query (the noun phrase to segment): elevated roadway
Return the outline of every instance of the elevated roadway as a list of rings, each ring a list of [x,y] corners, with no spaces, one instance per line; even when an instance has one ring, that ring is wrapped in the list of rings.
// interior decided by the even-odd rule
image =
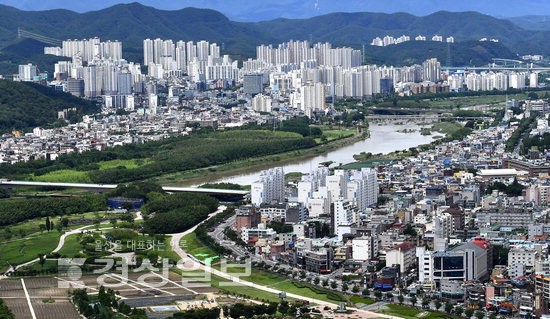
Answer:
[[[96,191],[106,191],[115,189],[118,185],[114,184],[103,184],[81,183],[71,183],[49,182],[27,181],[19,181],[0,179],[0,187],[6,187],[10,188],[15,187],[29,186],[42,187],[71,188],[75,188]],[[214,195],[225,195],[244,196],[248,194],[249,192],[245,190],[218,189],[191,187],[181,187],[163,186],[162,189],[167,192],[183,192],[198,193]]]

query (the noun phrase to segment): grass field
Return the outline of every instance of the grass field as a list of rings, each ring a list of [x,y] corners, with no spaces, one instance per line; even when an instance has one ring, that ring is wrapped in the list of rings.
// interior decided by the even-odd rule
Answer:
[[[46,254],[52,251],[58,244],[60,233],[56,231],[52,231],[50,232],[38,233],[23,239],[16,239],[3,244],[0,247],[0,272],[5,271],[9,266],[9,264],[13,265],[17,265],[37,258],[38,254]]]
[[[56,229],[50,232],[40,231],[39,225],[45,223],[45,218],[37,218],[0,229],[0,237],[6,238],[8,231],[11,235],[9,239],[5,239],[0,245],[0,272],[5,271],[8,267],[7,262],[14,265],[26,262],[37,258],[38,253],[50,253],[57,245],[61,235]],[[103,216],[107,212],[96,212],[94,213],[86,213],[67,216],[71,220],[81,219],[82,218],[91,219]],[[76,235],[67,237],[69,242],[66,241],[62,249],[66,249],[68,253],[74,252],[76,248]],[[59,217],[51,217],[51,221],[58,225]],[[68,229],[76,229],[84,225],[70,225]],[[110,227],[110,224],[105,224],[106,227]],[[64,247],[71,244],[68,249]]]
[[[91,179],[86,171],[82,171],[65,169],[66,170],[59,170],[47,173],[47,174],[36,176],[33,175],[28,178],[34,181],[51,182],[91,182]]]
[[[422,100],[427,103],[430,108],[438,108],[445,109],[443,108],[453,109],[481,105],[494,105],[504,103],[508,97],[508,99],[514,99],[523,100],[527,98],[527,94],[523,93],[518,94],[510,95],[493,95],[471,96],[462,97],[444,98],[446,99],[440,98]],[[536,92],[541,96],[546,92]]]
[[[167,258],[175,261],[179,261],[180,257],[172,250],[170,243],[171,237],[167,236],[164,240],[164,247],[161,249],[157,250],[159,256],[163,258]]]
[[[244,295],[252,299],[266,300],[272,302],[279,302],[280,300],[277,294],[266,292],[262,290],[256,289],[251,287],[241,286],[227,285],[223,283],[228,283],[230,282],[216,275],[211,275],[209,283],[212,287],[216,288],[228,293],[235,294]],[[181,277],[197,277],[203,273],[199,273],[195,271],[182,271],[178,269],[173,269],[171,270],[183,276]],[[292,298],[288,298],[287,300],[292,300]]]
[[[152,162],[148,159],[135,159],[123,160],[118,159],[114,160],[108,161],[103,161],[98,163],[101,170],[104,170],[121,166],[123,166],[129,169],[137,168],[144,165],[151,163]]]
[[[276,289],[303,296],[335,303],[339,303],[336,301],[327,297],[329,290],[316,287],[316,291],[323,291],[323,293],[319,293],[307,287],[298,287],[290,280],[284,277],[268,272],[253,268],[250,276],[243,277],[241,279],[254,283],[270,287]],[[183,237],[181,243],[184,250],[188,253],[202,260],[215,255],[212,251],[197,240],[195,234],[191,233]],[[234,272],[239,272],[243,270],[239,269]]]
[[[196,234],[192,232],[181,239],[180,245],[185,252],[190,254],[194,256],[198,259],[204,261],[205,259],[217,256],[217,254],[197,240]],[[216,262],[217,258],[211,262],[214,264]]]
[[[447,135],[451,135],[459,130],[463,127],[461,124],[454,122],[438,122],[433,125],[431,129],[432,131],[436,131]]]
[[[372,299],[359,296],[350,296],[349,299],[353,304],[363,304],[367,305],[374,304],[376,301]]]
[[[59,253],[63,256],[69,257],[69,258],[73,257],[77,254],[82,250],[82,246],[80,245],[79,238],[79,234],[74,234],[66,237],[64,243],[63,247],[59,250]]]
[[[324,135],[327,139],[329,141],[337,139],[349,137],[353,136],[356,132],[356,130],[352,129],[336,129],[334,130],[324,130],[323,133],[323,137]]]
[[[417,319],[421,318],[424,319],[450,319],[455,317],[442,312],[427,310],[419,310],[415,308],[407,306],[394,304],[386,304],[383,309],[375,312],[392,315],[407,319]]]

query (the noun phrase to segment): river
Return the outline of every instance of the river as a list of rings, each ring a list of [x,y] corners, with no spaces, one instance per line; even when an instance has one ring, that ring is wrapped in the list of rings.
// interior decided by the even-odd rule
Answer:
[[[410,124],[402,125],[386,124],[384,125],[372,125],[369,127],[370,137],[364,140],[356,142],[352,144],[329,152],[325,154],[314,157],[308,159],[286,164],[282,166],[285,173],[298,172],[307,173],[316,168],[322,162],[332,161],[337,164],[346,164],[355,161],[352,155],[364,152],[370,152],[374,154],[381,153],[385,154],[399,150],[404,150],[433,141],[433,135],[426,136],[420,135],[419,125]],[[243,185],[248,185],[257,180],[260,174],[261,170],[223,178],[214,182],[224,182],[235,183]],[[405,129],[413,129],[415,132],[406,133],[400,132]]]

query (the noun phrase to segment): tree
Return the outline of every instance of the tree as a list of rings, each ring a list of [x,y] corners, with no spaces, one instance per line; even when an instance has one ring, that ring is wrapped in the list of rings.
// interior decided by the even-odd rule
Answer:
[[[332,289],[336,289],[337,287],[337,283],[334,281],[332,281],[331,284],[330,283]]]
[[[342,291],[344,291],[344,292],[348,290],[349,288],[348,284],[344,282],[342,285]]]
[[[478,319],[482,319],[486,316],[485,315],[481,310],[480,312],[479,310],[475,312],[475,317]]]
[[[290,307],[288,301],[284,300],[279,303],[278,310],[280,313],[284,314],[288,313]]]
[[[404,231],[403,230],[403,234],[412,237],[416,237],[417,235],[417,233],[413,226],[411,224],[407,224]]]
[[[464,313],[467,318],[471,318],[473,316],[474,312],[474,310],[470,308],[466,308],[468,309],[464,310]]]
[[[454,311],[456,315],[460,317],[464,311],[464,309],[460,306],[456,306],[458,307],[455,307]]]
[[[330,284],[329,283],[328,279],[324,279],[322,282],[322,286],[325,287],[326,287]]]
[[[42,254],[38,254],[39,262],[40,266],[41,264],[41,268],[43,271],[43,267],[44,265],[46,260],[46,256]]]
[[[315,285],[318,285],[320,281],[320,278],[319,277],[315,277],[313,281]]]
[[[64,217],[60,219],[60,224],[63,228],[67,228],[69,223],[69,219],[66,217]]]
[[[44,224],[39,224],[39,228],[40,232],[42,232],[46,229],[46,225]]]
[[[382,292],[380,290],[376,290],[374,293],[375,298],[378,300],[380,300],[382,297]]]
[[[45,225],[45,229],[49,232],[51,229],[51,225],[49,216],[46,217]]]
[[[446,302],[444,306],[444,308],[445,312],[449,314],[451,313],[453,309],[453,305],[449,302]]]
[[[436,310],[439,310],[442,306],[442,304],[440,300],[435,300],[434,305]]]
[[[404,301],[404,297],[401,293],[400,296],[399,294],[397,298],[399,303],[399,304],[403,304]]]
[[[422,304],[422,308],[427,308],[429,306],[430,300],[427,298],[423,298],[421,304]]]
[[[414,307],[417,301],[417,297],[413,295],[410,300],[411,300],[411,303]]]
[[[353,294],[354,293],[358,293],[360,290],[359,286],[358,285],[354,285],[352,289]]]
[[[364,288],[362,291],[362,295],[366,296],[370,296],[370,290],[368,288]]]
[[[386,298],[391,301],[392,299],[393,301],[393,293],[391,292],[387,292],[385,295]]]

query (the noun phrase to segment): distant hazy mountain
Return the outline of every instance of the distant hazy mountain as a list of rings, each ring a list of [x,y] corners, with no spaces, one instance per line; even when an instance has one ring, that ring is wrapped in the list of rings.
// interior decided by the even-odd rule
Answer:
[[[520,27],[527,30],[539,30],[550,31],[550,15],[528,15],[526,16],[512,17],[507,19]]]
[[[173,11],[160,10],[135,3],[118,5],[105,9],[81,14],[65,10],[23,11],[7,6],[0,6],[0,48],[16,41],[17,27],[57,39],[100,37],[104,39],[123,40],[124,56],[136,60],[142,55],[142,39],[156,37],[187,40],[208,40],[223,44],[226,53],[244,57],[254,56],[256,44],[274,44],[293,39],[300,40],[327,41],[337,45],[345,45],[359,48],[366,44],[367,54],[374,60],[380,59],[389,64],[400,59],[387,60],[404,53],[398,51],[405,49],[419,52],[426,47],[439,51],[447,49],[445,43],[434,44],[410,43],[406,45],[395,45],[384,48],[374,48],[369,45],[373,37],[387,35],[398,36],[405,34],[413,37],[420,34],[430,37],[435,34],[454,37],[457,42],[451,48],[452,62],[470,59],[466,56],[459,56],[473,46],[466,41],[476,41],[483,37],[500,39],[500,44],[475,44],[477,59],[486,59],[528,53],[550,54],[550,46],[544,45],[550,41],[550,31],[527,31],[509,21],[474,12],[452,13],[443,11],[422,17],[401,13],[390,14],[374,13],[334,13],[307,19],[280,19],[254,23],[234,22],[215,10],[189,8]]]

